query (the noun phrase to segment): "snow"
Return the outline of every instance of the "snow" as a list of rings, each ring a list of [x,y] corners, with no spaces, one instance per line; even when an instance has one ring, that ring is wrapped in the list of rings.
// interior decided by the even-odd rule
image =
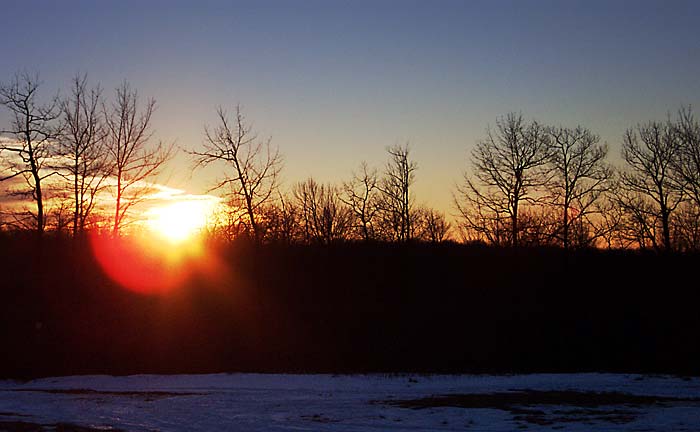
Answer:
[[[364,431],[542,431],[546,430],[587,431],[675,431],[700,429],[700,378],[622,374],[580,373],[575,374],[477,375],[347,375],[223,374],[191,375],[78,376],[43,378],[27,382],[0,381],[0,423],[15,421],[45,425],[65,423],[105,430],[142,431]],[[390,401],[419,399],[436,395],[486,394],[528,390],[538,391],[616,392],[634,395],[685,398],[670,403],[606,405],[595,407],[580,407],[568,405],[530,405],[509,409],[497,406],[473,408],[451,407],[406,408],[389,404]]]

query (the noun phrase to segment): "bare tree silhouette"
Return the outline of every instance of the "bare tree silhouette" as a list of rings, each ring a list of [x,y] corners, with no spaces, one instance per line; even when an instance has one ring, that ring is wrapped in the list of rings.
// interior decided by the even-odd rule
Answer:
[[[471,154],[472,174],[464,174],[464,183],[457,187],[454,202],[466,228],[481,232],[495,230],[485,236],[496,239],[503,239],[504,218],[509,219],[510,245],[518,247],[519,222],[518,218],[522,202],[534,203],[543,201],[536,193],[550,181],[550,174],[546,168],[551,156],[550,151],[549,138],[544,127],[535,121],[527,124],[520,114],[510,113],[496,120],[496,130],[488,129],[486,139],[479,142]]]
[[[410,149],[409,144],[395,145],[388,148],[389,158],[385,167],[384,176],[380,179],[378,187],[382,193],[380,205],[384,220],[385,228],[389,229],[393,237],[399,241],[409,241],[413,236],[412,218],[413,202],[413,197],[411,193],[411,187],[415,180],[416,162],[410,159]]]
[[[676,173],[678,186],[683,190],[688,201],[680,206],[675,219],[676,225],[675,230],[676,244],[679,249],[700,250],[700,123],[695,117],[691,106],[684,106],[679,109],[677,119],[674,124],[679,141],[680,148],[677,155],[674,159],[674,172]]]
[[[379,182],[377,170],[369,168],[366,162],[363,161],[358,172],[354,172],[352,178],[343,184],[343,194],[341,198],[352,210],[357,221],[356,226],[362,237],[366,241],[374,238],[375,234],[374,219],[379,210]]]
[[[434,243],[438,243],[447,239],[452,226],[447,220],[444,213],[443,213],[431,208],[417,208],[417,232],[416,237],[422,240]]]
[[[700,207],[700,124],[693,114],[692,107],[688,106],[680,109],[678,113],[678,119],[674,125],[679,141],[679,150],[677,154],[678,157],[674,158],[674,168],[679,177],[678,180],[680,186],[685,192],[688,197],[693,201],[695,206]]]
[[[609,188],[613,170],[605,162],[607,151],[607,145],[599,143],[600,138],[581,125],[574,128],[554,127],[548,128],[551,147],[551,161],[553,177],[548,189],[554,194],[553,201],[556,206],[561,208],[561,231],[560,238],[565,249],[570,248],[572,226],[583,223],[596,209],[594,205]]]
[[[264,225],[264,235],[265,239],[273,242],[280,242],[286,244],[290,244],[300,239],[302,230],[301,226],[301,211],[299,206],[295,201],[294,197],[288,197],[280,193],[275,201],[263,206],[260,211],[261,215],[262,225]]]
[[[627,130],[623,139],[622,156],[626,164],[625,169],[621,172],[620,183],[621,188],[618,192],[618,202],[630,213],[634,215],[637,222],[645,227],[641,232],[646,232],[654,247],[668,250],[672,250],[671,227],[671,215],[684,199],[683,189],[678,187],[672,163],[680,150],[680,140],[677,132],[670,120],[663,122],[652,121]],[[655,233],[657,224],[661,225],[660,244]]]
[[[0,176],[0,182],[20,176],[25,182],[28,189],[14,192],[18,195],[31,197],[36,205],[36,213],[30,213],[36,224],[36,230],[40,236],[44,233],[46,225],[45,194],[42,181],[58,173],[50,168],[49,163],[55,151],[56,140],[61,128],[57,121],[60,115],[58,97],[53,97],[47,104],[42,104],[36,99],[40,83],[38,74],[23,73],[16,74],[11,83],[0,85],[0,103],[11,112],[10,128],[0,130],[4,134],[10,135],[11,139],[0,141],[0,153],[7,173]]]
[[[258,242],[262,239],[263,230],[258,221],[258,213],[262,206],[272,200],[278,187],[279,175],[282,168],[282,159],[278,149],[271,146],[271,139],[259,140],[245,120],[240,105],[236,105],[234,121],[230,121],[225,111],[220,106],[217,110],[218,124],[213,130],[205,126],[205,142],[202,149],[188,152],[195,157],[196,167],[208,166],[214,163],[224,163],[231,172],[225,174],[223,179],[210,190],[220,189],[225,186],[230,186],[232,195],[242,201],[249,225],[249,231]]]
[[[66,162],[59,167],[68,174],[64,176],[70,181],[73,197],[72,232],[74,237],[84,230],[87,222],[97,203],[96,196],[105,186],[105,180],[110,173],[105,144],[106,130],[101,110],[102,96],[102,91],[99,85],[88,89],[86,75],[74,77],[71,83],[71,95],[61,101],[61,108],[65,129],[60,141],[60,154],[66,158]]]
[[[103,104],[103,109],[107,133],[106,140],[106,147],[112,174],[116,182],[114,219],[112,229],[113,235],[117,236],[127,220],[128,211],[135,205],[144,200],[151,188],[145,182],[160,172],[164,165],[173,156],[173,145],[166,146],[161,141],[154,147],[147,146],[152,136],[151,120],[155,107],[155,99],[148,99],[144,106],[140,106],[138,92],[125,80],[115,91],[116,100],[109,106]]]
[[[297,184],[294,191],[300,210],[301,227],[307,242],[317,242],[328,245],[339,240],[346,239],[352,226],[353,213],[351,209],[340,200],[338,189],[331,185],[318,184],[312,177],[305,181]]]

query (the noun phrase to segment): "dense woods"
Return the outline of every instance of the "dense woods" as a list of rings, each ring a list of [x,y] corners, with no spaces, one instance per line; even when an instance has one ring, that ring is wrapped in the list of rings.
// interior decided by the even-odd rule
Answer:
[[[519,250],[447,242],[439,244],[354,243],[326,246],[270,244],[261,246],[239,241],[214,247],[221,271],[196,275],[166,296],[146,296],[123,289],[105,275],[89,253],[73,248],[68,240],[45,239],[40,247],[35,240],[0,237],[2,251],[13,250],[2,259],[3,288],[0,309],[0,342],[6,350],[0,361],[0,370],[5,377],[86,373],[287,372],[508,372],[607,371],[698,375],[700,362],[698,292],[692,282],[698,254],[662,255],[637,251],[579,250],[566,254],[559,248],[523,248]],[[32,271],[36,261],[42,261],[41,271]]]

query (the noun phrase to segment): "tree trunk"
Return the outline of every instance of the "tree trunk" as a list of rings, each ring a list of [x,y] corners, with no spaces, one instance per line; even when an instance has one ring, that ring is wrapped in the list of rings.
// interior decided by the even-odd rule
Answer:
[[[120,216],[121,198],[122,193],[121,184],[121,172],[117,177],[117,193],[115,207],[115,216],[113,230],[113,236],[116,237],[119,235]]]

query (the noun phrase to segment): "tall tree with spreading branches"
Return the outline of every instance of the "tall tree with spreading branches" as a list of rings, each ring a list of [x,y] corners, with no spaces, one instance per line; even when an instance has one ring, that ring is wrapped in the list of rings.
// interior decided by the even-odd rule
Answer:
[[[167,146],[161,142],[154,146],[149,146],[152,136],[151,121],[155,106],[155,100],[151,98],[141,107],[138,93],[125,80],[115,91],[115,101],[110,105],[103,105],[104,118],[106,127],[106,149],[109,163],[112,169],[111,175],[116,183],[114,187],[115,202],[114,217],[112,228],[113,235],[117,236],[127,221],[128,212],[132,207],[145,199],[151,189],[147,181],[160,173],[166,162],[173,156],[173,145]]]
[[[416,162],[411,160],[409,144],[392,146],[387,149],[389,157],[385,167],[384,176],[380,179],[378,186],[382,194],[380,201],[380,207],[386,221],[388,221],[394,237],[399,241],[410,241],[413,236],[413,196],[411,192],[411,187],[415,181]]]
[[[467,230],[480,231],[486,236],[499,239],[503,238],[502,228],[508,219],[510,235],[509,242],[514,247],[518,246],[519,228],[519,215],[522,203],[527,202],[533,204],[542,201],[542,196],[537,193],[549,182],[551,176],[546,167],[551,157],[549,139],[545,127],[534,121],[527,123],[520,114],[510,113],[503,117],[497,119],[495,130],[488,130],[486,138],[479,142],[471,154],[472,172],[464,174],[464,183],[457,187],[454,202]],[[496,233],[485,233],[494,229],[499,231]]]
[[[60,141],[60,153],[65,161],[61,166],[71,184],[73,204],[72,231],[74,237],[85,230],[88,220],[97,203],[97,194],[104,189],[105,180],[111,171],[106,157],[105,144],[106,130],[101,109],[102,97],[102,92],[99,86],[88,88],[86,75],[74,77],[71,83],[71,92],[69,96],[61,101],[61,108],[65,129]]]
[[[249,234],[257,241],[262,240],[264,230],[258,220],[259,212],[265,204],[274,199],[278,186],[279,178],[282,167],[282,158],[278,149],[272,146],[270,138],[262,140],[255,134],[243,115],[240,105],[236,105],[234,119],[232,121],[222,107],[217,108],[218,125],[213,128],[205,126],[205,141],[202,148],[189,152],[195,159],[195,167],[203,167],[218,163],[223,164],[226,170],[225,174],[211,190],[229,187],[234,202],[240,202],[246,215]]]
[[[599,143],[600,137],[580,125],[575,128],[553,127],[548,129],[551,147],[552,181],[549,186],[555,206],[560,207],[560,239],[565,249],[570,248],[572,226],[586,219],[594,210],[594,205],[611,186],[612,170],[605,162],[607,151],[607,145]]]
[[[25,181],[26,189],[18,190],[13,193],[23,196],[30,196],[36,205],[36,213],[30,212],[38,234],[42,235],[45,231],[46,223],[44,180],[58,173],[50,167],[51,158],[55,155],[56,139],[60,133],[60,125],[57,121],[60,115],[58,96],[53,97],[46,103],[41,103],[37,96],[40,82],[37,74],[26,73],[16,74],[10,83],[0,85],[0,104],[10,112],[11,118],[9,127],[0,130],[7,139],[0,140],[0,154],[5,171],[0,174],[0,182],[19,177]]]
[[[660,226],[660,240],[655,235],[649,239],[656,249],[672,250],[671,227],[671,216],[684,199],[684,190],[679,187],[673,164],[680,150],[680,140],[676,129],[670,120],[663,122],[652,121],[627,130],[623,138],[622,155],[625,165],[620,177],[621,189],[618,194],[620,204],[630,212],[638,214],[646,220],[653,219],[653,226]]]
[[[677,119],[674,125],[679,143],[679,148],[677,155],[674,159],[674,169],[678,177],[678,184],[698,209],[700,209],[700,123],[694,115],[691,106],[683,107],[679,110]]]

